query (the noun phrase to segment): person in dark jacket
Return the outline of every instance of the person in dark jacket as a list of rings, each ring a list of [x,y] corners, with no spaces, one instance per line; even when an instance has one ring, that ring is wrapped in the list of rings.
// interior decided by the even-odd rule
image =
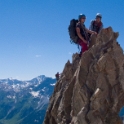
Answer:
[[[100,29],[103,29],[103,24],[101,20],[102,20],[102,16],[99,12],[98,14],[97,12],[95,20],[92,20],[90,25],[89,30],[90,30],[94,31],[98,33],[102,30]]]
[[[59,72],[58,71],[55,75],[57,82],[59,80],[60,76]]]

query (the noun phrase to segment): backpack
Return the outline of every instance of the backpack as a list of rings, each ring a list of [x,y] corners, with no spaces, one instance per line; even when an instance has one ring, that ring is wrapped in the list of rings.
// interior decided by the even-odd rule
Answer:
[[[70,38],[70,42],[73,43],[77,44],[78,42],[78,37],[76,31],[76,25],[78,22],[78,20],[74,19],[73,18],[70,22],[70,24],[68,28],[68,30]]]
[[[101,22],[98,24],[97,25],[95,20],[92,21],[93,29],[93,30],[97,32],[98,33],[100,29],[101,25],[102,27],[102,22]]]

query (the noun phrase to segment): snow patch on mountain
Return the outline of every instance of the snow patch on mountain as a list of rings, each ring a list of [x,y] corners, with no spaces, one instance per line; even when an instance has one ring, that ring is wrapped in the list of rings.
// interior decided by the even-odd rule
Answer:
[[[45,86],[42,90],[44,92],[46,88]]]
[[[8,95],[7,98],[11,99],[15,99],[17,97],[15,95],[13,96]]]
[[[30,94],[34,97],[38,97],[39,96],[39,92],[41,91],[31,91]]]
[[[55,86],[55,83],[49,85],[54,86]]]
[[[36,109],[41,110],[45,105],[49,103],[49,97],[47,96],[41,96],[40,101],[39,100],[38,105]]]
[[[35,85],[34,86],[34,87],[38,87],[38,84],[37,84]]]
[[[34,88],[29,88],[31,90]]]

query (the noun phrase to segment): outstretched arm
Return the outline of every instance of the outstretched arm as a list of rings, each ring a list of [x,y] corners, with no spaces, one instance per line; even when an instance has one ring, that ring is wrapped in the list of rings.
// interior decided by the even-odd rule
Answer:
[[[89,30],[86,28],[85,28],[88,33],[93,34],[97,34],[97,32]]]

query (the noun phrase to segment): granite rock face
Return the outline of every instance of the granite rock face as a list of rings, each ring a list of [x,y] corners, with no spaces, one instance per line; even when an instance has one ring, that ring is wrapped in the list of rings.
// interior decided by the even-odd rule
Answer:
[[[107,27],[109,28],[104,29],[96,36],[92,36],[89,50],[82,54],[81,59],[77,53],[72,56],[72,63],[69,61],[66,63],[64,69],[60,78],[55,87],[53,95],[51,97],[49,106],[44,120],[44,124],[122,124],[122,122],[118,115],[119,111],[124,105],[124,57],[122,49],[116,40],[118,36],[118,33],[113,32],[112,27]]]

